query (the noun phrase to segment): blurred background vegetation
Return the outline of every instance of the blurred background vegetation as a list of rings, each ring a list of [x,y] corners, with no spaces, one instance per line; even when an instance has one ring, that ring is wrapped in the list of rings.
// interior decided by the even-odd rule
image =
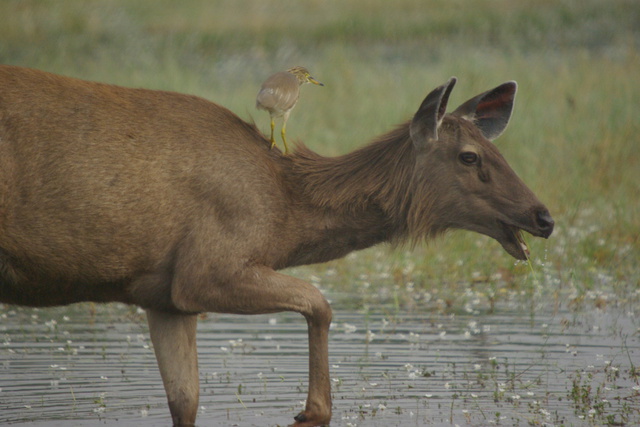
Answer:
[[[106,83],[192,93],[222,104],[268,132],[268,117],[254,108],[255,96],[262,81],[272,72],[304,64],[326,87],[305,87],[287,128],[291,140],[300,139],[324,156],[345,153],[410,117],[428,92],[454,75],[460,78],[450,101],[452,107],[507,80],[517,80],[519,89],[513,120],[505,134],[496,142],[511,165],[549,207],[558,225],[550,241],[528,238],[534,258],[534,272],[513,262],[496,241],[470,233],[458,232],[409,252],[406,248],[377,248],[326,265],[303,268],[293,273],[306,275],[337,291],[399,298],[398,293],[434,295],[449,308],[462,307],[467,289],[485,297],[489,307],[512,294],[548,296],[578,304],[639,301],[640,169],[640,3],[636,0],[394,0],[313,0],[140,1],[8,0],[0,2],[0,63],[24,66]]]

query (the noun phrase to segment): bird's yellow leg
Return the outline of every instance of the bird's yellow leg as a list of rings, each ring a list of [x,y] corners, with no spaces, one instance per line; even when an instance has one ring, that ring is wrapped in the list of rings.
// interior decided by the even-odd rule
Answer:
[[[286,139],[286,120],[283,124],[281,132],[282,139],[284,144],[284,154],[287,155],[288,153],[288,147]]]
[[[274,149],[273,148],[275,145],[276,144],[274,136],[275,122],[273,118],[271,118],[271,124],[270,122],[271,128],[271,134],[270,138],[271,144],[270,149]]]

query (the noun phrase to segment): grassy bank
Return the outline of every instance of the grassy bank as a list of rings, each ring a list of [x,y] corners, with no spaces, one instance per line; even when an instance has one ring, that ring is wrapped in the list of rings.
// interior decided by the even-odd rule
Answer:
[[[635,1],[428,1],[240,1],[83,1],[0,1],[0,62],[37,68],[68,75],[129,86],[166,89],[197,94],[227,106],[247,120],[255,120],[266,133],[267,117],[254,109],[255,94],[262,80],[272,72],[298,64],[308,66],[326,88],[306,87],[288,126],[288,136],[299,139],[323,154],[334,155],[353,149],[411,116],[427,92],[454,74],[460,79],[451,99],[452,106],[510,79],[518,81],[519,91],[512,125],[497,142],[506,158],[555,215],[557,231],[548,242],[531,239],[536,277],[524,265],[516,265],[495,242],[481,236],[458,232],[416,250],[382,248],[370,250],[340,261],[299,270],[297,274],[317,277],[324,285],[338,292],[370,287],[372,295],[385,295],[402,303],[435,301],[447,309],[464,309],[470,288],[485,309],[516,295],[552,295],[560,302],[599,305],[638,300],[640,245],[640,155],[638,151],[640,88],[637,73],[640,68],[640,4]]]

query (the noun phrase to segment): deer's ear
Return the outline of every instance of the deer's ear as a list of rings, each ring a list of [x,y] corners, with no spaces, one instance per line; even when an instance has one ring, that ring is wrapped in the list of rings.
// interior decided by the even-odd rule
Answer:
[[[503,133],[508,124],[512,113],[517,87],[516,82],[512,81],[503,84],[489,91],[483,93],[467,101],[455,110],[452,115],[464,118],[473,122],[481,131],[487,139],[493,140]]]
[[[457,80],[455,77],[451,77],[446,83],[440,86],[427,95],[412,120],[410,126],[410,135],[416,148],[421,148],[425,146],[429,143],[438,139],[438,129],[446,112],[449,96]]]

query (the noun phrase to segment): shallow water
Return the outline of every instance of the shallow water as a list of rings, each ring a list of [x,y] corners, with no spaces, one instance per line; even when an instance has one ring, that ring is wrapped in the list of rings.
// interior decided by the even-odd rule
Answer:
[[[628,310],[616,310],[534,314],[518,309],[497,310],[494,314],[445,315],[416,311],[406,315],[389,307],[374,307],[365,312],[344,309],[336,302],[330,342],[330,358],[334,411],[333,426],[477,425],[565,425],[602,424],[607,420],[632,425],[640,424],[640,386],[632,368],[640,366],[640,339],[637,320]],[[38,310],[0,306],[0,424],[16,424],[25,426],[170,425],[170,417],[142,311],[127,306],[82,304],[69,307]],[[307,381],[307,343],[306,324],[300,315],[287,313],[265,316],[208,315],[200,320],[198,332],[201,390],[199,425],[265,426],[288,425],[303,406]]]

